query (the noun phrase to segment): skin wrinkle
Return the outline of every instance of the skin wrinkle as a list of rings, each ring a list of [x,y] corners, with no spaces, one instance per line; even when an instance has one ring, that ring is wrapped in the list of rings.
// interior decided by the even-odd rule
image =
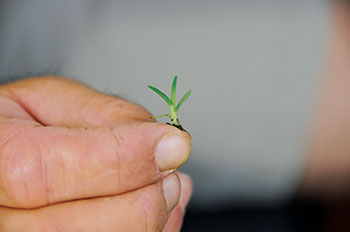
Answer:
[[[37,142],[36,144],[37,144],[39,150],[38,155],[39,153],[39,160],[38,162],[40,166],[40,176],[42,176],[44,180],[44,188],[45,192],[44,194],[46,197],[46,205],[48,205],[52,203],[51,198],[51,194],[52,196],[49,178],[48,167],[47,169],[48,163],[47,157],[48,159],[51,153],[48,149],[44,149],[48,147],[42,146],[42,142],[38,142],[39,140],[40,139],[36,138]]]
[[[0,114],[1,116],[1,118],[14,118],[19,119],[33,121],[34,123],[34,119],[24,111],[18,103],[8,97],[2,96],[0,94],[0,104],[2,105],[2,109],[0,109],[5,111]]]
[[[46,199],[46,204],[49,205],[51,203],[50,198],[50,189],[48,183],[48,179],[47,166],[45,162],[44,163],[42,155],[43,156],[42,148],[40,145],[40,151],[41,151],[39,155],[40,172],[43,173],[40,175],[44,176],[45,185],[46,193],[45,195],[47,196]]]
[[[82,107],[81,109],[77,109],[80,121],[77,125],[73,124],[69,126],[77,127],[86,126],[86,124],[90,127],[97,127],[102,124],[106,125],[107,124],[115,125],[116,124],[115,120],[111,121],[115,117],[119,118],[119,121],[127,122],[130,121],[152,121],[148,119],[151,115],[149,112],[134,103],[129,102],[131,109],[126,109],[130,111],[130,115],[123,108],[123,117],[121,118],[119,114],[120,112],[120,108],[117,104],[123,103],[121,99],[116,99],[111,96],[101,102],[97,101],[93,109],[86,107]],[[78,87],[79,90],[72,95],[71,93],[67,92],[67,88],[65,88],[60,92],[59,101],[62,101],[62,95],[67,95],[68,97],[64,101],[74,101],[75,106],[77,103],[77,99],[83,99],[83,101],[90,104],[78,104],[78,105],[89,106],[96,98],[101,99],[101,97],[106,95],[95,92],[80,83],[71,84],[72,81],[61,77],[47,77],[36,78],[36,81],[40,81],[49,88],[53,85],[60,87],[62,87],[69,82],[70,87]],[[39,115],[34,105],[28,103],[28,99],[24,97],[27,96],[29,91],[22,86],[18,84],[6,94],[11,98],[19,103],[21,107],[27,106],[27,113],[31,113],[31,115],[37,116],[35,119],[43,124],[47,124],[50,122],[43,122],[46,120],[39,120]],[[62,122],[63,124],[68,122],[65,119],[65,115],[59,114],[61,119],[55,118]],[[108,113],[100,109],[110,109]],[[91,115],[92,110],[95,118],[88,117]],[[138,111],[137,118],[135,118],[135,111]],[[35,90],[32,85],[29,89]],[[99,112],[105,112],[102,114]]]
[[[77,196],[81,196],[83,191],[82,186],[80,180],[81,176],[79,176],[83,171],[80,165],[73,165],[78,161],[79,163],[79,158],[78,156],[75,160],[75,156],[69,153],[64,153],[55,157],[59,157],[60,170],[61,176],[61,180],[63,184],[63,186],[66,181],[67,180],[71,180],[73,184],[73,186],[78,186],[75,188],[76,194]],[[77,175],[70,175],[71,173],[75,173]],[[82,129],[85,130],[87,129]]]
[[[58,164],[62,163],[60,167],[64,168],[62,169],[61,169],[63,172],[62,177],[66,176],[67,175],[63,173],[67,173],[69,171],[65,171],[68,168],[74,168],[78,170],[73,172],[75,173],[79,173],[79,164],[73,166],[71,165],[67,167],[67,164],[72,164],[67,162],[71,162],[72,161],[70,159],[66,160],[62,159],[60,163],[59,161]],[[102,171],[98,171],[100,172],[93,176],[93,179],[99,178],[99,176],[103,176],[107,174],[104,172],[103,171],[101,175],[98,174]],[[106,164],[112,164],[109,161],[109,159],[105,159],[102,157],[103,158],[102,161],[108,161]],[[79,188],[76,188],[77,193],[79,193]],[[100,156],[95,156],[95,157],[97,160],[98,163],[98,157]],[[111,158],[115,159],[116,155],[112,155],[114,156]],[[64,178],[62,178],[62,182],[60,183],[64,183]],[[88,185],[88,182],[85,182],[84,185]],[[58,156],[63,158],[66,156]],[[112,141],[108,138],[107,136],[108,141]],[[110,155],[108,155],[107,158],[112,156]],[[89,179],[93,181],[95,180]],[[75,163],[73,160],[72,162]],[[112,137],[113,136],[109,137],[112,138]],[[113,168],[114,170],[116,169],[114,168]],[[110,174],[109,172],[108,176]],[[79,178],[79,176],[76,177]],[[76,182],[79,183],[79,181]],[[109,170],[108,168],[107,171]],[[81,161],[83,161],[82,159]],[[113,141],[112,142],[113,144]],[[114,164],[114,161],[113,162]]]
[[[25,130],[21,135],[18,135],[19,139],[26,139],[28,137],[37,141],[33,143],[27,143],[30,145],[29,149],[35,151],[33,154],[27,157],[31,160],[34,159],[34,163],[30,161],[30,163],[26,162],[27,165],[33,166],[30,164],[36,164],[34,167],[30,168],[30,172],[23,169],[28,166],[23,166],[20,170],[23,176],[15,179],[14,185],[16,186],[16,181],[23,180],[25,187],[23,183],[25,191],[29,190],[28,191],[27,199],[33,198],[38,199],[37,195],[31,196],[31,192],[29,186],[36,185],[41,183],[45,184],[42,186],[41,184],[39,189],[34,187],[35,191],[39,190],[40,195],[43,194],[47,197],[46,202],[50,202],[50,191],[48,177],[47,163],[45,157],[42,155],[50,153],[42,149],[46,147],[41,146],[40,140],[41,136],[37,137],[37,133],[33,133],[34,131],[38,132],[38,130],[31,131],[28,135],[24,134],[29,130]],[[21,160],[23,153],[19,150],[15,152],[19,153],[18,154],[10,152],[11,157],[14,157]],[[38,128],[40,133],[44,128],[41,126],[41,128]],[[9,147],[17,148],[16,144]],[[38,179],[38,182],[32,182],[34,177],[34,181]],[[16,139],[11,140],[16,142]],[[12,164],[10,163],[7,165],[9,166]],[[31,175],[35,173],[35,176]],[[35,145],[33,148],[33,144]]]
[[[3,139],[2,140],[0,143],[0,147],[7,143],[8,141],[13,139],[15,137],[19,135],[27,129],[29,129],[25,126],[20,129],[18,129],[17,133],[16,133],[10,135],[6,135],[6,137],[7,138]],[[7,123],[8,125],[8,122],[3,123],[5,124]],[[33,127],[35,127],[34,125]]]
[[[22,178],[25,191],[26,195],[26,198],[29,199],[30,199],[30,196],[27,184],[25,180],[23,179],[25,178]]]
[[[19,132],[10,137],[0,144],[0,160],[2,160],[0,163],[4,163],[6,165],[3,167],[1,167],[0,178],[2,184],[0,184],[0,189],[4,191],[2,191],[3,193],[1,194],[5,195],[5,198],[11,199],[11,197],[9,193],[9,188],[7,183],[5,180],[7,179],[8,173],[8,169],[10,165],[11,157],[8,155],[4,154],[1,150],[4,146],[13,140],[17,137],[24,133],[27,129],[30,129],[27,127],[23,127],[22,129],[18,131]],[[6,156],[5,161],[3,161],[3,156]]]
[[[151,230],[151,224],[150,219],[148,215],[148,211],[147,208],[149,208],[149,205],[152,205],[152,201],[148,195],[147,192],[144,192],[141,203],[142,208],[145,220],[145,226],[142,228],[146,228],[146,232],[150,232]]]
[[[117,182],[119,186],[120,190],[121,189],[123,188],[123,184],[121,176],[121,171],[122,165],[120,159],[120,155],[117,148],[119,147],[117,146],[121,147],[121,143],[116,133],[115,134],[113,128],[110,128],[110,133],[112,137],[114,142],[116,145],[115,153],[116,161],[116,170],[118,174],[117,173],[118,178]]]
[[[35,121],[39,123],[44,126],[47,126],[42,122],[41,122],[35,113],[26,102],[30,92],[34,90],[32,85],[28,85],[24,87],[23,84],[27,82],[28,81],[22,81],[24,82],[10,83],[2,86],[1,90],[5,88],[7,92],[1,91],[3,96],[5,96],[14,101]],[[50,76],[50,77],[41,78],[43,86],[43,88],[47,87],[49,82],[51,82],[56,81],[56,85],[62,82],[66,81],[68,81],[63,78],[54,77]],[[66,94],[63,91],[62,94]]]
[[[128,177],[130,174],[130,172],[137,172],[138,170],[138,165],[135,164],[137,163],[133,163],[129,162],[132,161],[136,156],[134,153],[134,148],[130,146],[127,152],[129,153],[127,155],[126,153],[123,157],[120,155],[120,151],[116,148],[116,152],[119,158],[119,160],[121,156],[123,158],[123,162],[130,163],[128,168],[124,169],[124,164],[123,166],[120,159],[118,164],[119,184],[120,188],[122,188],[127,191],[128,191],[135,188],[134,184],[138,183],[138,181],[134,183],[124,183],[123,181],[124,179],[128,179]],[[122,141],[124,140],[124,138],[120,138],[118,133],[114,130],[112,133],[114,137],[119,142],[119,146],[122,150],[125,146]],[[129,133],[130,131],[126,132]],[[120,133],[123,134],[125,133]]]
[[[60,157],[59,162],[61,165],[61,170],[63,178],[63,182],[64,181],[70,177],[66,177],[68,176],[67,165],[65,161],[63,154],[62,156],[58,156]],[[78,195],[82,194],[79,192],[80,188],[76,188],[77,194]],[[77,186],[78,181],[76,181],[76,175],[74,179],[75,183],[75,186]]]
[[[106,140],[111,148],[107,153],[99,153],[101,154],[95,156],[96,162],[100,163],[101,162],[103,166],[106,166],[107,168],[102,170],[100,169],[94,173],[92,177],[84,182],[84,186],[89,185],[89,182],[93,183],[97,180],[105,176],[113,176],[117,178],[113,183],[118,184],[111,189],[119,189],[123,188],[123,182],[121,177],[122,167],[120,159],[120,155],[118,151],[118,146],[116,140],[116,138],[112,132],[111,128],[107,127],[108,128],[102,128],[100,129],[106,132],[104,141],[98,146],[105,146]],[[110,188],[108,193],[101,194],[104,196],[112,194]],[[98,154],[99,150],[95,151]],[[78,169],[78,166],[73,167]]]
[[[149,136],[153,138],[154,132],[161,134],[160,131],[165,131],[161,127],[159,131],[153,129],[152,133],[146,130],[152,129],[154,125],[140,124],[139,122],[127,123],[127,120],[135,120],[126,118],[130,115],[123,115],[119,118],[113,119],[106,118],[106,124],[100,125],[105,132],[107,132],[98,137],[93,133],[86,137],[80,136],[83,134],[75,133],[70,134],[48,133],[51,137],[43,136],[44,142],[40,140],[39,132],[36,137],[40,151],[43,156],[30,158],[30,156],[25,157],[26,159],[22,163],[26,164],[33,160],[39,161],[40,157],[41,167],[33,167],[33,171],[39,173],[39,168],[43,171],[46,171],[46,178],[43,177],[42,182],[46,181],[51,188],[51,194],[48,195],[54,202],[56,198],[56,190],[63,191],[63,195],[71,193],[73,189],[64,188],[70,175],[76,175],[70,181],[76,191],[80,191],[83,195],[86,190],[96,192],[93,185],[89,185],[89,181],[84,179],[84,183],[79,183],[79,173],[83,173],[83,176],[95,179],[93,183],[100,183],[100,186],[108,185],[108,182],[101,183],[101,176],[109,176],[109,180],[121,188],[125,187],[129,187],[127,193],[126,191],[120,194],[111,194],[112,198],[117,200],[128,199],[127,204],[122,204],[123,208],[119,207],[119,205],[115,205],[108,214],[114,224],[119,219],[115,215],[123,216],[126,210],[130,217],[134,218],[137,224],[133,225],[129,223],[124,223],[129,219],[125,216],[123,221],[120,221],[120,225],[126,226],[132,231],[133,226],[139,226],[137,222],[140,221],[140,226],[147,226],[145,227],[139,227],[138,231],[161,231],[160,227],[166,223],[167,213],[165,202],[162,202],[161,188],[157,188],[155,192],[147,187],[146,192],[147,200],[142,197],[143,188],[140,184],[147,182],[147,186],[150,182],[154,183],[159,181],[159,177],[164,177],[166,173],[158,173],[153,153],[154,144],[148,144],[145,138]],[[36,228],[41,222],[45,222],[45,215],[51,212],[52,220],[61,214],[61,218],[60,222],[66,226],[58,228],[57,232],[69,230],[68,226],[63,219],[73,223],[85,216],[79,213],[84,214],[86,208],[82,208],[78,212],[76,207],[85,206],[95,199],[101,198],[105,196],[95,197],[93,196],[85,198],[86,202],[80,202],[82,198],[66,201],[71,209],[63,205],[63,201],[58,202],[51,208],[44,206],[30,208],[30,210],[25,210],[24,214],[33,215],[36,217],[25,217],[23,221],[27,221],[34,220],[33,228],[24,227],[16,228],[16,231],[44,231],[56,231],[55,228],[51,228],[50,223],[53,221],[47,221],[46,227]],[[68,141],[68,147],[78,141],[79,145],[83,147],[82,156],[74,156],[74,146],[70,153],[72,156],[65,150],[60,149],[56,150],[52,148],[56,145],[59,149],[59,143]],[[34,113],[43,118],[44,122],[45,116],[51,117],[43,112],[44,117],[41,115],[42,111],[38,110],[38,101],[33,104],[31,96],[26,99],[24,97],[28,92],[22,92],[22,99]],[[103,215],[105,207],[101,208],[100,212],[96,210],[96,205],[91,204],[90,209],[85,218],[86,221],[90,221],[94,216]],[[55,115],[46,122],[52,123],[58,120],[57,128],[61,128],[60,124],[69,123],[68,118],[62,115],[66,111],[62,111],[62,114]],[[74,118],[73,123],[65,126],[70,129],[66,132],[72,132],[77,130],[81,125],[79,121],[75,122],[80,117],[73,115]],[[112,132],[113,138],[108,134],[109,126],[114,126],[117,124],[117,130],[118,133],[116,137]],[[76,166],[81,166],[81,172],[75,172],[71,174],[72,169],[77,168]],[[16,221],[21,222],[22,217],[13,218],[14,225],[17,225]],[[28,150],[36,150],[36,147],[32,147],[30,143],[27,143]],[[141,216],[148,211],[148,222]],[[131,137],[131,148],[122,145],[128,143]],[[130,170],[125,166],[121,165],[121,161],[123,163],[130,164]],[[48,129],[46,125],[45,128],[34,130],[44,132]],[[77,107],[78,111],[85,114],[88,112],[78,110],[87,107]],[[97,112],[99,120],[103,116],[103,112]],[[82,232],[82,227],[78,228],[72,228],[70,229],[78,232],[79,228]],[[142,158],[142,165],[134,161],[139,159]],[[133,194],[133,191],[140,190],[141,194]],[[135,135],[134,129],[139,129],[140,133],[135,133],[140,136]],[[116,188],[109,185],[108,192]],[[89,227],[84,227],[85,231],[94,230]],[[119,110],[110,109],[106,112],[116,112]],[[50,181],[55,181],[56,173],[58,178],[57,184]],[[27,181],[28,187],[32,187],[32,183]],[[24,172],[32,171],[29,166]],[[138,189],[130,189],[137,184]],[[98,226],[95,231],[104,229]],[[102,109],[102,107],[94,109],[92,105],[91,110]],[[132,201],[130,195],[136,195]],[[105,221],[96,220],[96,222],[104,223]],[[13,143],[18,147],[21,143]],[[139,119],[143,122],[148,121],[145,119]],[[29,176],[28,180],[36,179]],[[130,181],[131,176],[136,181]],[[55,172],[51,172],[51,168],[54,168]],[[142,207],[145,212],[139,211]],[[76,212],[73,218],[72,211]],[[134,111],[140,112],[136,107]],[[89,169],[97,166],[97,169]],[[45,190],[41,186],[39,190]],[[34,141],[31,137],[29,142]],[[20,153],[19,148],[15,151]],[[129,210],[132,205],[136,206]],[[27,137],[21,136],[23,140]],[[44,144],[52,145],[47,147]],[[117,139],[119,141],[110,141],[113,140]],[[55,105],[56,101],[52,99]],[[118,146],[117,142],[122,144]],[[97,146],[91,146],[96,143]],[[129,107],[126,103],[125,107]],[[135,123],[135,127],[131,126]],[[89,134],[89,130],[85,133]],[[123,136],[119,135],[123,132]],[[61,135],[63,137],[55,137]],[[90,164],[87,160],[91,160]],[[115,171],[119,171],[118,175]],[[26,86],[21,86],[22,89]],[[38,95],[43,97],[43,94]],[[92,127],[88,124],[87,127]],[[61,133],[61,130],[56,131]],[[62,196],[57,194],[57,197]],[[3,211],[6,215],[6,210]],[[49,144],[46,142],[53,142]],[[27,133],[27,136],[31,134]],[[152,140],[152,143],[156,141]],[[51,153],[56,152],[57,154]]]
[[[16,88],[12,89],[10,88],[7,90],[10,96],[9,97],[19,105],[25,112],[27,114],[36,122],[42,125],[43,126],[45,126],[45,124],[38,119],[31,111],[21,99],[21,97],[20,95],[15,93]]]
[[[27,167],[23,166],[22,166],[19,168],[20,172],[20,180],[22,180],[22,186],[24,187],[25,193],[25,199],[30,199],[31,195],[29,192],[28,185],[27,180],[26,182],[27,176],[23,173],[27,173],[26,172],[24,169]],[[19,158],[18,155],[9,154],[12,155],[17,159]],[[15,167],[15,172],[17,172],[17,170]],[[12,166],[14,165],[12,164],[8,164]],[[13,161],[13,159],[9,159],[12,161]],[[17,180],[19,179],[17,178],[16,178]],[[16,183],[16,182],[17,181],[13,182]],[[16,191],[15,188],[14,190]],[[17,166],[16,164],[15,166]]]
[[[86,179],[83,185],[80,181],[81,178],[85,178],[82,176],[87,175],[89,175],[82,170],[81,171],[81,167],[84,166],[84,163],[80,163],[86,161],[84,160],[80,160],[80,158],[79,157],[75,157],[74,154],[62,152],[61,155],[57,155],[54,157],[56,157],[55,161],[57,161],[59,165],[59,169],[58,169],[60,176],[61,177],[59,182],[60,184],[58,188],[64,188],[64,184],[68,179],[72,185],[75,186],[75,193],[74,195],[80,196],[83,194],[84,190],[84,185],[88,183]],[[87,130],[84,128],[80,129],[82,130]],[[71,175],[69,174],[73,173],[76,175]],[[68,191],[65,191],[65,192],[64,196],[67,192]],[[69,193],[72,190],[68,190]],[[81,130],[79,129],[78,129],[79,132]],[[86,158],[90,159],[89,157]],[[95,178],[97,178],[96,175]]]

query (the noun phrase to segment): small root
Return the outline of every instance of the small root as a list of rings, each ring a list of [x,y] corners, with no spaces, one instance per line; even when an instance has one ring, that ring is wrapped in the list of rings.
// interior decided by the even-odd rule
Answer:
[[[180,130],[185,132],[191,136],[189,132],[185,129],[183,128],[181,124],[177,125],[170,123],[167,122],[166,124],[173,126],[179,129],[180,129]]]

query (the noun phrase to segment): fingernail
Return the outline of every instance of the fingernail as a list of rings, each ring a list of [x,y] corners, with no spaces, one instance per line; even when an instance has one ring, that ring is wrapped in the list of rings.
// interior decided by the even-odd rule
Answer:
[[[169,212],[174,209],[177,204],[178,204],[181,192],[181,186],[179,176],[178,178],[177,174],[171,174],[163,179],[162,182],[163,191],[165,198],[168,210],[168,212]]]
[[[178,168],[181,165],[186,161],[189,156],[190,152],[190,139],[184,136],[174,135],[164,135],[160,140],[155,150],[155,158],[160,171],[166,171]]]
[[[181,190],[181,196],[179,202],[183,210],[183,213],[185,213],[186,209],[191,197],[193,189],[192,185],[192,181],[190,177],[187,175],[186,174],[177,172],[177,174],[180,180]]]

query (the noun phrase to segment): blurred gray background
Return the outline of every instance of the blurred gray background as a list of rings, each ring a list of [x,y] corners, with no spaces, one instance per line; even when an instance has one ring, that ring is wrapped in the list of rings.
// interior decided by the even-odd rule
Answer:
[[[324,0],[294,1],[283,0],[269,1],[198,1],[96,1],[70,0],[52,1],[42,0],[20,1],[0,1],[0,76],[27,75],[56,72],[79,80],[101,91],[121,96],[144,106],[155,115],[168,113],[167,105],[145,86],[151,84],[169,93],[173,76],[178,75],[178,100],[187,90],[192,89],[192,94],[180,111],[180,121],[193,137],[192,156],[182,169],[193,177],[195,190],[192,204],[206,209],[231,203],[238,204],[279,204],[290,198],[298,185],[298,180],[303,168],[313,102],[321,75],[329,27],[329,2]]]

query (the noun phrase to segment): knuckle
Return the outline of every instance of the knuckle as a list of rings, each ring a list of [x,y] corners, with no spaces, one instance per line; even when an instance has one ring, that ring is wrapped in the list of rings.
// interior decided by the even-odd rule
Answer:
[[[46,171],[44,168],[44,161],[40,150],[40,146],[31,139],[23,133],[21,135],[16,137],[0,147],[1,185],[11,205],[28,207],[32,207],[43,204],[47,197]]]

